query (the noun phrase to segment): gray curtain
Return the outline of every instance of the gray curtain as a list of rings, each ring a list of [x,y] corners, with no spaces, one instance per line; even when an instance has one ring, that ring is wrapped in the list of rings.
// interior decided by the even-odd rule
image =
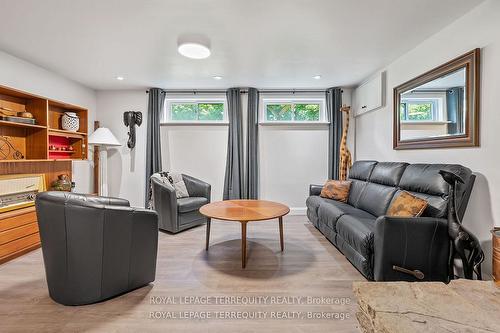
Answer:
[[[165,92],[158,88],[153,88],[149,90],[149,97],[147,121],[147,139],[146,162],[146,176],[145,207],[147,207],[151,196],[150,187],[150,178],[152,174],[161,171],[161,153],[160,130],[160,119],[165,100]]]
[[[247,139],[247,149],[246,172],[246,192],[245,199],[258,199],[258,181],[259,177],[258,166],[258,115],[259,93],[257,89],[253,88],[249,88],[248,93],[248,114],[247,118],[248,122]]]
[[[464,110],[463,106],[464,96],[464,91],[463,87],[454,87],[446,91],[446,101],[447,115],[447,119],[451,123],[448,123],[448,134],[457,134],[464,133]]]
[[[231,88],[226,91],[229,123],[227,155],[225,175],[223,195],[223,200],[236,199],[240,199],[244,198],[245,188],[244,190],[243,151],[242,115],[241,96],[241,92],[239,88]]]
[[[339,166],[340,148],[340,144],[342,133],[342,115],[340,111],[342,103],[342,92],[341,88],[329,88],[326,92],[326,108],[329,125],[328,157],[328,179],[339,179]]]

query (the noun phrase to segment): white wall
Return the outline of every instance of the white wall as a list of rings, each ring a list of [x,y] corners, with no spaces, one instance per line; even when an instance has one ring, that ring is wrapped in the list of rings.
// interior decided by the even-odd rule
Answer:
[[[500,225],[500,176],[499,170],[500,160],[500,113],[498,109],[498,99],[500,88],[500,1],[487,1],[433,36],[385,68],[387,72],[387,106],[356,118],[356,142],[357,160],[374,159],[382,161],[396,161],[441,163],[458,163],[470,168],[478,175],[464,221],[465,226],[475,233],[482,242],[483,248],[487,255],[485,262],[485,271],[491,271],[491,237],[489,231],[494,225]],[[477,47],[481,47],[481,114],[480,118],[481,136],[481,147],[477,148],[418,150],[397,151],[392,149],[392,88],[460,55]]]
[[[95,91],[82,85],[46,70],[42,68],[0,51],[0,85],[1,85],[49,98],[84,107],[89,110],[88,119],[89,123],[88,128],[93,130],[93,122],[95,118],[96,104],[96,95]],[[93,188],[93,176],[92,161],[73,162],[73,179],[76,183],[75,191],[86,193],[91,192]]]
[[[326,125],[309,125],[307,126],[260,126],[260,195],[262,199],[276,200],[291,206],[293,213],[304,213],[309,184],[314,183],[323,183],[327,178],[328,140],[328,129]],[[110,195],[126,198],[135,206],[143,206],[145,183],[145,160],[147,109],[148,96],[142,91],[98,91],[97,96],[98,119],[102,126],[108,127],[124,146],[109,151],[109,183]],[[162,149],[162,169],[185,173],[206,181],[212,185],[212,200],[222,200],[227,148],[228,127],[224,125],[161,125]],[[127,130],[122,121],[122,113],[128,110],[143,111],[144,122],[137,131],[137,145],[133,153],[126,147]],[[350,90],[345,88],[343,99],[346,104],[350,104]],[[242,100],[244,120],[246,118],[246,94]],[[353,147],[353,133],[351,132],[350,147]]]
[[[162,161],[163,169],[187,174],[202,180],[211,184],[211,197],[212,201],[222,200],[227,150],[228,130],[228,125],[202,125],[200,126],[168,125],[161,128],[162,142]]]
[[[288,205],[293,213],[305,214],[305,201],[308,196],[309,184],[323,184],[328,176],[328,125],[266,125],[259,128],[260,153],[260,198],[281,202]]]
[[[310,184],[324,184],[328,177],[328,125],[322,124],[296,125],[264,125],[259,127],[260,183],[260,198],[286,203],[291,209],[291,214],[306,214],[305,200],[308,196]],[[351,121],[348,139],[348,146],[353,155],[354,137],[354,129]],[[351,89],[345,88],[342,96],[343,104],[351,105]],[[316,96],[296,96],[299,97],[324,97],[323,93]]]
[[[100,126],[109,128],[123,146],[108,149],[108,179],[109,195],[124,198],[130,201],[131,206],[144,207],[145,187],[147,115],[148,96],[144,90],[138,90],[128,91],[99,91],[97,94],[97,107],[98,113],[97,118],[100,122]],[[136,127],[136,147],[132,150],[127,147],[128,134],[128,129],[123,122],[123,113],[126,111],[139,111],[143,113],[143,121],[140,127]]]
[[[147,117],[148,96],[144,90],[125,90],[123,91],[98,91],[97,96],[98,119],[102,127],[108,127],[122,144],[121,148],[113,148],[108,151],[108,178],[110,195],[128,199],[133,206],[144,206],[145,185]],[[187,126],[183,125],[167,126],[161,126],[162,153],[162,169],[185,173],[206,181],[212,185],[212,200],[221,200],[225,168],[227,141],[227,126]],[[131,150],[126,146],[128,129],[123,124],[123,112],[132,110],[143,112],[143,122],[141,126],[136,128],[137,141],[135,149]]]

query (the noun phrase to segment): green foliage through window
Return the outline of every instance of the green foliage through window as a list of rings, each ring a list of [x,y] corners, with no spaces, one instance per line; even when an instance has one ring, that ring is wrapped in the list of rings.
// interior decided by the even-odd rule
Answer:
[[[434,121],[434,115],[435,103],[431,101],[427,102],[411,102],[408,101],[400,103],[400,120],[405,121]]]
[[[271,121],[320,121],[320,104],[312,103],[285,103],[281,104],[275,103],[277,104],[266,104],[266,120]]]
[[[176,121],[222,121],[224,118],[224,103],[171,103],[171,120]]]
[[[426,103],[424,104],[409,104],[408,107],[408,120],[432,120],[432,104],[430,103]]]

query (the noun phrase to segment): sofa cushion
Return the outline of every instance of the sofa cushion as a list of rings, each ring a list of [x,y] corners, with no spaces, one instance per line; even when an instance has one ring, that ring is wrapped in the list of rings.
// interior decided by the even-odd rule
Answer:
[[[365,181],[369,178],[374,167],[377,163],[376,161],[355,161],[349,171],[349,178],[352,179],[356,179]]]
[[[447,208],[447,196],[439,196],[416,192],[412,192],[408,191],[410,193],[415,196],[426,200],[428,204],[421,216],[426,217],[434,217],[443,218],[447,216],[448,209]],[[399,190],[395,195],[398,195]]]
[[[367,183],[357,203],[357,207],[368,212],[377,217],[385,214],[388,207],[396,191],[396,187],[387,186],[374,183]]]
[[[197,210],[202,206],[208,203],[208,199],[203,197],[188,197],[184,198],[181,198],[177,199],[177,206],[178,212],[182,213],[189,212]]]
[[[347,243],[364,257],[370,259],[373,252],[373,247],[375,223],[376,217],[364,217],[349,215],[343,215],[338,219],[336,227],[338,233]]]
[[[332,229],[336,232],[336,223],[340,217],[347,214],[352,215],[358,217],[366,218],[375,219],[375,217],[367,212],[356,208],[348,204],[333,200],[326,199],[320,206],[318,210],[318,216],[320,223],[326,224]]]
[[[457,189],[457,207],[461,208],[463,199],[467,191],[467,184],[471,183],[472,172],[470,169],[460,165],[452,164],[410,164],[406,169],[401,178],[399,186],[400,188],[409,192],[428,201],[429,205],[421,216],[438,217],[445,217],[447,210],[447,203],[449,186],[438,172],[443,169],[452,172],[460,176],[465,182],[465,184],[458,184]]]
[[[397,187],[399,183],[402,175],[406,168],[409,163],[399,162],[379,162],[374,168],[370,176],[369,182],[372,182],[384,185]]]
[[[358,205],[359,199],[367,183],[367,182],[359,180],[354,179],[350,179],[351,181],[351,185],[349,193],[349,197],[347,203],[351,205],[351,206],[358,207]]]
[[[332,180],[328,180],[323,187],[320,195],[321,197],[335,200],[346,203],[348,199],[349,195],[349,191],[351,186],[351,181]]]
[[[408,166],[402,176],[400,183],[400,188],[409,191],[417,192],[440,196],[448,194],[448,184],[443,179],[439,172],[445,165],[435,164],[413,164]]]

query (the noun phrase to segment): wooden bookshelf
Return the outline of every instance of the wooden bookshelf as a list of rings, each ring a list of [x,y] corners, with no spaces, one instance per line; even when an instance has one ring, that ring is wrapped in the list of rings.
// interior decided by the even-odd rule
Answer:
[[[88,159],[87,141],[88,137],[88,110],[84,108],[13,89],[6,87],[0,86],[0,110],[9,113],[30,112],[35,120],[35,124],[29,124],[9,121],[0,119],[0,175],[19,174],[45,174],[46,189],[51,189],[53,182],[62,174],[67,175],[72,179],[72,161],[79,161]],[[39,247],[40,241],[35,206],[0,213],[0,264]],[[61,124],[61,118],[65,112],[75,112],[80,119],[80,127],[77,132],[63,130]]]
[[[10,113],[17,112],[30,112],[35,120],[35,125],[3,120],[0,119],[0,163],[6,163],[32,161],[36,162],[40,161],[69,160],[86,160],[88,156],[87,140],[88,132],[88,109],[66,103],[49,99],[39,96],[6,87],[0,86],[0,109]],[[61,119],[65,112],[75,112],[80,119],[80,128],[75,132],[62,129]],[[74,150],[70,153],[66,152],[70,146]]]

